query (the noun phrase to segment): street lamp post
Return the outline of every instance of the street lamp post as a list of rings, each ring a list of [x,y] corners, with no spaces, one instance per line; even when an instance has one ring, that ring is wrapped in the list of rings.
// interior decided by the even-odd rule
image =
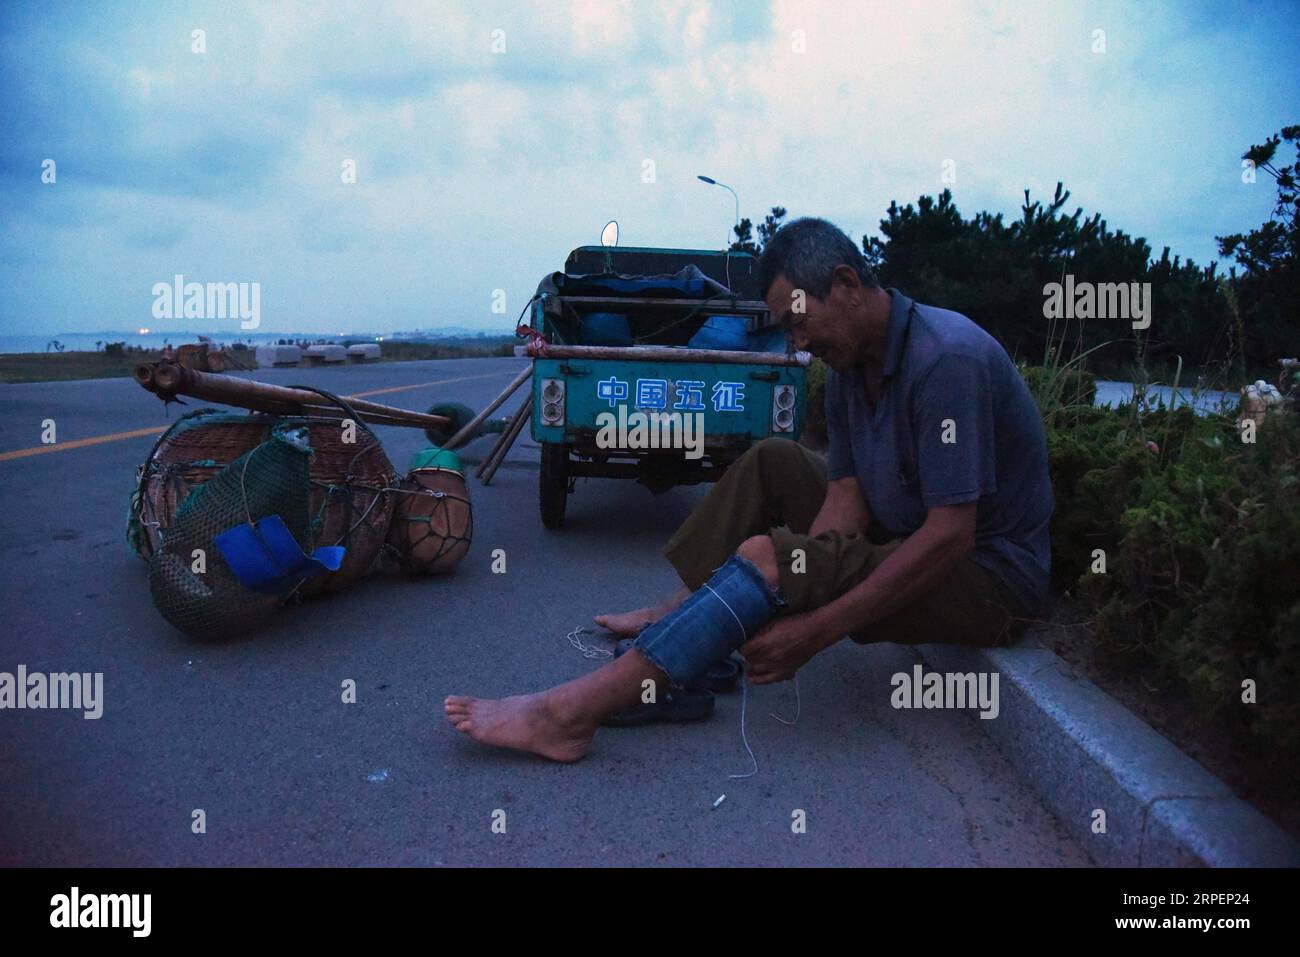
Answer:
[[[719,182],[712,178],[698,173],[696,178],[709,185],[718,186],[725,189],[732,194],[735,205],[735,217],[733,227],[738,227],[740,219],[739,214],[739,201],[735,190],[726,184]],[[731,233],[729,233],[727,243],[724,249],[726,256],[726,275],[728,288],[730,289],[730,254],[732,243]]]
[[[718,186],[727,190],[732,194],[735,204],[735,216],[734,225],[738,226],[740,221],[739,212],[739,201],[735,190],[726,184],[717,181],[710,177],[702,175],[697,175],[697,178],[707,184]],[[731,246],[729,241],[728,246]]]

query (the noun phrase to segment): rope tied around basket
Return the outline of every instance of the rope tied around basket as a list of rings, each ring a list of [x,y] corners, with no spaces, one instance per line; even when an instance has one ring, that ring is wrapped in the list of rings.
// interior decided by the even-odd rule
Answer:
[[[457,564],[467,551],[472,541],[473,529],[472,509],[462,475],[454,469],[432,468],[414,470],[395,492],[400,497],[389,532],[386,553],[412,572],[435,573],[449,570]]]
[[[343,510],[342,532],[335,541],[327,544],[351,547],[353,534],[375,508],[379,498],[386,494],[388,487],[378,490],[362,513],[360,520],[352,521],[357,509],[355,498],[359,491],[374,490],[370,487],[360,484],[356,479],[357,465],[364,455],[382,454],[382,445],[372,429],[357,413],[347,400],[331,392],[311,386],[293,384],[290,388],[314,392],[338,406],[355,427],[362,429],[374,441],[370,444],[361,444],[346,466],[342,482],[325,483],[313,479],[313,484],[325,488],[325,494],[316,516],[312,522],[312,540],[314,545],[319,544],[318,538],[324,532],[326,509],[333,503],[341,499]],[[318,453],[313,449],[313,457]]]

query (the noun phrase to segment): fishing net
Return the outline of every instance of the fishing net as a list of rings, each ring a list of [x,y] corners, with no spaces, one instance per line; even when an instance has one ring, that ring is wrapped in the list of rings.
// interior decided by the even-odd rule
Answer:
[[[270,438],[245,454],[189,495],[177,511],[160,548],[149,557],[150,593],[159,612],[178,629],[194,637],[207,638],[237,634],[260,622],[280,604],[282,596],[256,593],[242,585],[224,561],[213,540],[217,535],[245,522],[250,525],[267,516],[279,515],[299,545],[308,546],[310,480],[308,462],[310,451],[306,428],[276,428]]]

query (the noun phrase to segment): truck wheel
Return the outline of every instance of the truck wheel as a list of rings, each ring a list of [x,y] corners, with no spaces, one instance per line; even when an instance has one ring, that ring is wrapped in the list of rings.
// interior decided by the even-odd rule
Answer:
[[[541,515],[544,526],[549,529],[559,529],[564,522],[567,500],[569,479],[568,470],[568,448],[564,444],[542,442],[541,447],[541,463],[539,475],[539,499]]]

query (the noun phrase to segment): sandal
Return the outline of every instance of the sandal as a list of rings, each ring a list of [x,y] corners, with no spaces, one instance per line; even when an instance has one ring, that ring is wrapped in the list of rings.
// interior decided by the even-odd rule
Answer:
[[[631,727],[655,723],[683,723],[703,720],[711,717],[714,712],[715,699],[713,694],[707,691],[686,689],[682,691],[669,691],[654,703],[641,705],[608,717],[600,723],[607,727]]]

